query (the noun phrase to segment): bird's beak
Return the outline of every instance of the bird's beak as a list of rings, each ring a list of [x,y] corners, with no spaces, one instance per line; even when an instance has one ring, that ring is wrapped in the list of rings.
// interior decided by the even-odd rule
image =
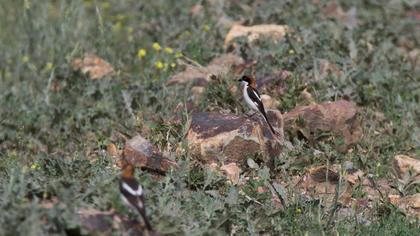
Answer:
[[[244,80],[241,78],[237,81],[241,81],[240,82]]]

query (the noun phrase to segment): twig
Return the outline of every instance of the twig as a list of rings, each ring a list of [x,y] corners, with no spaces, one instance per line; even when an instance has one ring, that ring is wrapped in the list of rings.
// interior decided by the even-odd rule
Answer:
[[[326,227],[326,229],[329,229],[330,227],[334,216],[339,207],[338,205],[338,201],[340,189],[340,187],[342,180],[342,174],[340,173],[339,177],[339,181],[336,187],[336,189],[335,193],[333,206],[330,212],[328,221]],[[328,167],[327,169],[327,176],[328,174]]]
[[[135,123],[136,118],[134,114],[131,106],[132,100],[131,96],[129,95],[127,91],[123,90],[122,93],[123,98],[125,106],[125,107],[133,120]]]
[[[378,191],[383,202],[383,199],[385,199],[383,194],[378,187],[376,183],[372,177],[373,176],[368,176],[368,179],[370,183],[371,183],[373,188]]]
[[[253,198],[252,198],[246,194],[245,193],[245,198],[250,201],[254,202],[262,206],[263,204],[257,200]]]
[[[47,85],[45,91],[45,100],[44,98],[45,103],[49,106],[50,104],[49,97],[49,93],[52,81],[54,77],[55,71],[55,69],[53,68],[50,74],[50,77],[49,77]]]
[[[187,57],[184,54],[183,56],[179,58],[179,62],[181,62],[181,64],[188,65],[193,65],[199,68],[204,68],[204,66],[203,66],[197,62],[192,59]]]

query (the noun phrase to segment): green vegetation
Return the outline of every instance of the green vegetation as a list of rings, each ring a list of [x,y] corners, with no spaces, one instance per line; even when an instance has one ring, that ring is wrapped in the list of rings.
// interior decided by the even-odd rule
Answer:
[[[236,234],[299,235],[417,235],[420,229],[418,220],[407,216],[390,204],[375,204],[369,223],[358,223],[354,216],[333,215],[330,221],[331,210],[295,196],[284,210],[274,208],[270,195],[256,192],[257,186],[267,186],[271,179],[303,172],[306,166],[352,161],[357,168],[378,178],[394,178],[389,163],[396,154],[420,155],[420,63],[411,61],[404,52],[420,48],[419,18],[409,16],[408,12],[420,9],[418,1],[338,1],[346,12],[352,7],[357,8],[357,26],[350,30],[341,19],[325,15],[326,1],[317,4],[306,1],[199,1],[205,7],[193,17],[190,10],[197,1],[134,1],[87,1],[22,1],[3,0],[0,4],[0,178],[0,235],[34,235],[84,233],[77,213],[79,209],[115,210],[126,216],[130,213],[120,202],[117,181],[119,169],[114,167],[116,160],[106,153],[106,145],[111,142],[122,148],[125,142],[117,134],[133,135],[140,133],[163,150],[170,151],[181,168],[156,179],[151,172],[138,171],[137,176],[146,189],[148,212],[156,229],[164,234],[183,235],[226,235],[229,231]],[[244,58],[257,60],[257,75],[271,74],[283,68],[293,73],[285,95],[280,98],[280,110],[284,112],[304,102],[299,93],[306,87],[317,102],[333,101],[344,98],[354,101],[360,106],[364,130],[363,137],[351,152],[341,153],[334,149],[336,143],[327,140],[317,143],[316,147],[323,155],[315,155],[312,147],[290,134],[287,138],[295,148],[276,161],[278,174],[270,174],[264,165],[246,172],[251,178],[246,186],[233,186],[192,159],[186,151],[177,156],[174,149],[186,146],[183,136],[187,127],[165,122],[172,119],[176,105],[187,100],[189,89],[180,86],[166,87],[167,78],[183,69],[175,59],[180,52],[205,66],[213,57],[224,53],[223,44],[227,29],[222,21],[242,21],[246,25],[269,23],[289,25],[293,30],[285,39],[277,43],[267,39],[252,43],[240,38],[233,51]],[[72,69],[72,61],[86,53],[94,53],[114,66],[118,73],[108,78],[93,80]],[[209,90],[200,102],[200,109],[219,107],[238,113],[246,111],[240,105],[232,107],[234,99],[222,84],[219,91]],[[324,79],[316,79],[315,68],[322,58],[337,65],[342,74],[329,73]],[[403,194],[420,192],[420,185],[404,189]],[[243,192],[262,204],[256,204],[245,197]],[[298,157],[305,157],[305,164],[294,162]],[[45,207],[45,202],[58,201],[51,207]]]

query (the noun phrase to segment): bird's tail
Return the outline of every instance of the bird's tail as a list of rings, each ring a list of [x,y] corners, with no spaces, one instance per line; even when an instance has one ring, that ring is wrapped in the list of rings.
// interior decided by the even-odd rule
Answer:
[[[270,123],[268,119],[265,111],[264,110],[262,111],[261,112],[265,120],[273,134],[277,134],[276,133],[274,129]]]
[[[153,231],[153,229],[150,222],[147,217],[145,211],[145,209],[143,208],[136,207],[138,211],[142,217],[147,230],[149,231]]]

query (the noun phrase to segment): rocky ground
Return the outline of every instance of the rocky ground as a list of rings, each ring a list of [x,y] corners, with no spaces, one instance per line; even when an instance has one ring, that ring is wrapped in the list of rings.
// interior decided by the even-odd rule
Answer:
[[[0,94],[0,209],[1,235],[91,234],[110,235],[147,235],[137,216],[123,205],[119,197],[118,180],[123,160],[137,167],[136,177],[144,187],[147,212],[158,235],[319,235],[416,235],[420,227],[420,114],[419,39],[420,5],[415,1],[390,1],[382,4],[366,1],[225,1],[211,0],[198,3],[194,1],[84,1],[42,3],[6,1],[0,6],[1,19]],[[250,115],[242,97],[241,85],[237,80],[244,74],[254,76],[270,121],[276,131],[275,136],[258,115]]]

